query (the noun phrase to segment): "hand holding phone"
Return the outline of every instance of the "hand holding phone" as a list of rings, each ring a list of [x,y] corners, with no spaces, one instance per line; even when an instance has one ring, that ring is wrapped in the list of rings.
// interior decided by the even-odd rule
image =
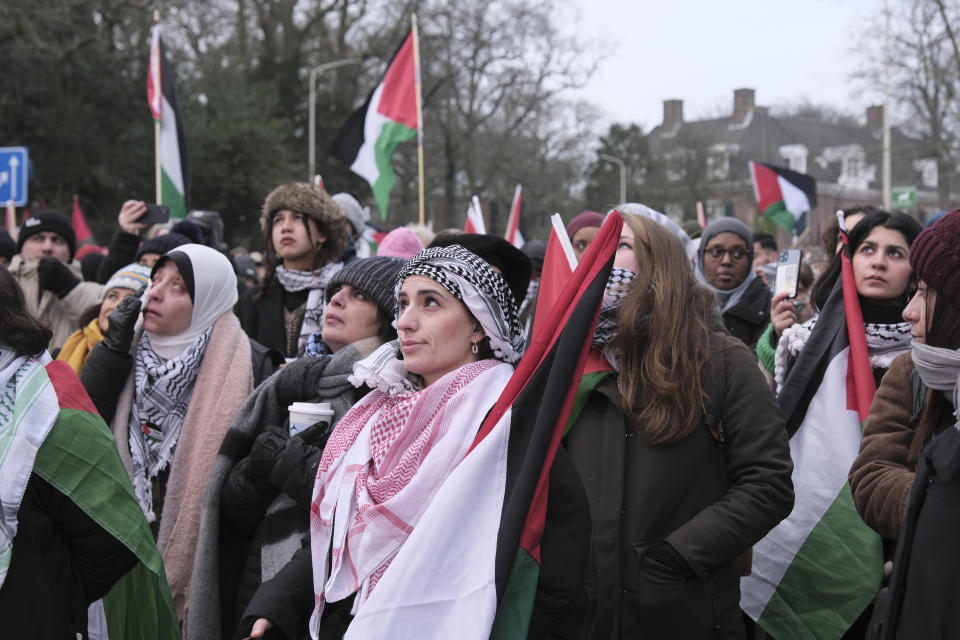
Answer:
[[[169,221],[170,211],[168,206],[160,204],[155,204],[151,203],[146,205],[146,212],[136,221],[148,225],[163,224]]]
[[[800,263],[802,259],[802,252],[796,248],[779,252],[774,290],[775,295],[781,293],[786,292],[789,298],[793,298],[797,296],[798,292]]]

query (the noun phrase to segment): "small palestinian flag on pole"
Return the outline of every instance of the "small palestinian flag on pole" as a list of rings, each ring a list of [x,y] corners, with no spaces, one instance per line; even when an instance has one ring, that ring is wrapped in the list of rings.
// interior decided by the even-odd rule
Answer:
[[[524,239],[519,229],[520,217],[522,206],[522,188],[520,184],[517,184],[506,227],[505,239],[517,248],[522,248],[524,243]]]
[[[478,196],[473,195],[467,210],[464,231],[465,233],[480,234],[486,234],[486,229],[481,205]]]
[[[79,204],[79,196],[75,193],[73,197],[72,222],[72,227],[76,236],[76,241],[78,245],[82,244],[87,241],[95,242],[93,235],[88,226],[81,208]]]
[[[15,241],[17,238],[16,209],[13,200],[9,200],[6,205],[5,226],[6,230]]]
[[[156,188],[157,202],[169,206],[171,218],[184,218],[187,212],[189,183],[183,125],[172,72],[166,57],[159,24],[152,26],[152,41],[150,50],[147,89],[148,100],[155,123]],[[160,18],[155,13],[155,21]]]
[[[847,474],[858,453],[862,427],[876,391],[845,231],[843,235],[842,273],[786,379],[778,397],[790,437],[795,503],[792,513],[753,547],[752,575],[741,579],[741,608],[771,636],[781,640],[816,638],[840,638],[873,600],[882,582],[883,554],[881,537],[865,524],[855,509]]]
[[[381,214],[381,219],[386,220],[391,191],[396,183],[391,161],[397,146],[416,137],[419,122],[416,91],[415,40],[412,28],[390,61],[383,79],[370,95],[362,107],[350,115],[332,144],[329,153],[347,163],[353,172],[366,179],[369,183]]]
[[[543,330],[542,326],[547,320],[561,293],[577,267],[578,262],[563,223],[561,216],[556,213],[551,216],[551,231],[547,244],[537,299],[537,305],[534,318],[534,335]]]
[[[782,167],[751,161],[749,164],[758,210],[766,218],[789,231],[793,230],[802,215],[815,208],[817,204],[816,191],[816,182],[812,177]]]

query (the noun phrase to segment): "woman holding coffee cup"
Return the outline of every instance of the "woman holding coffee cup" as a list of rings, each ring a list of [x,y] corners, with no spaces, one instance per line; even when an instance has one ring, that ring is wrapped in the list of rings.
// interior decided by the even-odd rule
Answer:
[[[318,467],[311,509],[311,546],[300,551],[273,579],[263,584],[247,607],[239,633],[257,638],[301,638],[309,631],[313,638],[372,637],[388,630],[392,637],[459,637],[469,628],[468,635],[488,637],[490,620],[483,616],[495,596],[491,583],[473,582],[471,568],[494,560],[487,547],[496,540],[499,510],[493,522],[476,517],[502,488],[500,467],[488,467],[486,440],[472,448],[483,419],[503,391],[524,349],[516,303],[503,277],[477,256],[458,245],[427,249],[412,257],[396,279],[398,343],[385,345],[354,367],[353,382],[375,388],[340,420]],[[580,493],[558,496],[568,504],[583,503],[582,513],[567,521],[575,525],[590,517],[581,485],[575,484]],[[548,550],[545,533],[542,556],[544,566],[561,553]],[[574,566],[579,555],[564,548],[564,563]],[[558,456],[553,470],[565,463],[577,478],[568,458]],[[570,603],[553,593],[549,601],[565,607]],[[464,481],[477,473],[488,480],[477,484]],[[583,530],[583,565],[590,532]],[[561,592],[576,596],[579,583]],[[470,493],[469,505],[463,506],[462,492]]]
[[[365,390],[356,389],[347,379],[356,363],[396,336],[393,324],[395,302],[392,284],[405,262],[399,258],[375,257],[356,261],[334,274],[328,286],[320,333],[310,335],[305,357],[297,359],[263,382],[236,413],[205,490],[199,549],[195,559],[187,628],[190,638],[222,638],[236,627],[245,606],[262,581],[271,578],[301,546],[301,537],[306,533],[313,482],[323,447],[333,426],[362,397]]]

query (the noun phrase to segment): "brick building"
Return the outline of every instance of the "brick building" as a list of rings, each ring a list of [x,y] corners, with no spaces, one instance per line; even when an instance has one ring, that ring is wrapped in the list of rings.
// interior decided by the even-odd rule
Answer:
[[[735,215],[753,228],[757,212],[748,166],[750,160],[784,166],[817,179],[818,206],[807,215],[812,241],[817,242],[837,209],[856,204],[882,204],[882,107],[876,106],[866,109],[866,124],[841,123],[800,116],[777,117],[770,115],[767,108],[755,105],[755,89],[743,88],[734,91],[732,116],[688,122],[683,119],[683,102],[674,98],[663,102],[663,122],[652,130],[648,136],[651,156],[660,158],[663,169],[659,179],[678,196],[694,187],[698,198],[703,201],[708,221],[724,215]],[[922,220],[938,210],[937,165],[934,159],[923,156],[922,144],[891,127],[892,185],[916,187],[917,206],[909,211]],[[672,203],[666,194],[663,204],[664,212],[678,220],[695,216],[689,201],[679,197]],[[690,158],[696,158],[697,170],[691,170]]]

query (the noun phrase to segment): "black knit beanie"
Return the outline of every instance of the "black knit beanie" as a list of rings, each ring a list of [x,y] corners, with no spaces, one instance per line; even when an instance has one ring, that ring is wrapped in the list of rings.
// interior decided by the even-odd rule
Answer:
[[[21,251],[26,239],[35,234],[49,231],[57,234],[64,238],[69,247],[69,261],[72,261],[76,250],[76,236],[68,218],[61,213],[53,210],[43,210],[31,214],[24,223],[19,232],[17,250]]]

